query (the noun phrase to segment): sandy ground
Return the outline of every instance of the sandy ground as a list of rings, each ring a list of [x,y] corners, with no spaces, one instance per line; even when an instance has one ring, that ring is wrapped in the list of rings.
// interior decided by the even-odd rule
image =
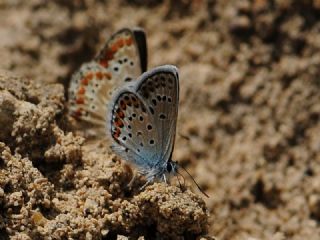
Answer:
[[[216,237],[216,239],[319,239],[320,233],[320,57],[320,1],[273,1],[259,0],[245,1],[202,0],[156,1],[104,1],[88,0],[44,2],[40,0],[22,1],[0,1],[0,206],[0,239],[114,239],[121,237],[152,239],[158,238],[187,239]],[[139,177],[130,189],[128,185],[133,174],[131,169],[111,153],[104,138],[93,142],[70,130],[72,123],[66,113],[66,90],[72,73],[84,62],[89,61],[112,33],[121,28],[135,26],[144,28],[148,38],[149,61],[148,68],[163,64],[173,64],[179,67],[181,94],[174,159],[188,169],[210,198],[205,198],[187,178],[187,189],[181,189],[174,184],[156,183],[139,192],[141,181]]]

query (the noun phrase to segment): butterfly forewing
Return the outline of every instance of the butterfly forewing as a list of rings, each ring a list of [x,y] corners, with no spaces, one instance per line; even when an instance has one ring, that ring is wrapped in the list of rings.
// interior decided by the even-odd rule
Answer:
[[[122,29],[111,37],[104,47],[93,61],[82,65],[79,71],[75,73],[72,77],[69,88],[69,110],[71,115],[78,119],[96,127],[100,130],[105,130],[107,105],[114,90],[126,82],[136,79],[146,68],[146,63],[147,53],[145,36],[143,30],[138,30]],[[139,36],[137,40],[135,36]],[[143,60],[139,58],[144,58]]]
[[[111,125],[110,132],[115,143],[114,150],[123,158],[133,162],[144,172],[150,173],[150,170],[154,176],[164,172],[164,167],[169,159],[173,149],[178,107],[179,90],[177,69],[173,66],[162,66],[142,75],[137,82],[117,93],[111,106],[112,111],[110,121]],[[154,167],[160,165],[161,167]]]

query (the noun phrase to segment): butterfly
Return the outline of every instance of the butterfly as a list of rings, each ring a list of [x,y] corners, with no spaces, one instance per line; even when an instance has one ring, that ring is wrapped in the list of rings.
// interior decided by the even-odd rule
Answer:
[[[146,176],[147,184],[156,179],[161,179],[166,181],[166,173],[175,173],[177,169],[177,163],[171,160],[175,138],[177,117],[178,113],[179,91],[179,79],[177,67],[170,65],[165,65],[153,69],[141,75],[137,81],[126,85],[116,92],[110,105],[108,119],[108,134],[113,140],[112,148],[120,157],[133,163],[137,166],[140,173]]]
[[[107,104],[110,100],[113,92],[116,88],[127,82],[133,81],[147,69],[147,52],[146,37],[144,31],[140,29],[131,29],[125,28],[113,34],[102,49],[95,58],[91,61],[82,65],[78,71],[72,76],[69,87],[68,94],[69,114],[91,130],[91,135],[96,135],[101,136],[105,135]]]
[[[112,143],[112,149],[122,158],[134,163],[142,174],[146,176],[147,184],[156,179],[166,180],[166,173],[178,173],[178,164],[172,160],[178,111],[179,93],[179,79],[177,67],[170,65],[161,66],[147,72],[147,50],[145,33],[140,29],[129,29],[125,28],[112,35],[98,55],[90,62],[83,64],[77,72],[72,76],[69,88],[69,112],[73,117],[91,128],[91,134],[95,136],[103,136],[107,128],[107,134]]]
[[[108,131],[108,135],[113,141],[112,149],[118,156],[136,165],[140,173],[145,176],[147,180],[145,186],[154,180],[159,179],[167,182],[166,175],[178,173],[178,163],[172,160],[172,155],[175,141],[179,99],[179,78],[178,69],[172,65],[163,65],[142,74],[136,81],[125,85],[116,91],[110,103],[107,121]],[[186,170],[183,168],[193,180],[199,189],[205,196],[209,197],[200,187]]]

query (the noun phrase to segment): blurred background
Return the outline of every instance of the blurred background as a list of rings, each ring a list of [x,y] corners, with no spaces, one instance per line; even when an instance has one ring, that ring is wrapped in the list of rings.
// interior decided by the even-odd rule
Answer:
[[[320,235],[320,121],[320,1],[268,0],[177,0],[149,1],[101,0],[47,1],[39,0],[21,1],[0,1],[0,68],[47,84],[57,82],[67,87],[72,74],[83,63],[92,59],[111,34],[121,28],[138,26],[144,29],[147,36],[149,56],[148,69],[163,64],[173,64],[179,68],[181,92],[178,127],[174,155],[174,159],[189,170],[196,180],[209,195],[210,199],[205,199],[210,215],[209,233],[221,239],[308,239],[317,239]],[[189,140],[183,139],[180,135],[187,136]]]

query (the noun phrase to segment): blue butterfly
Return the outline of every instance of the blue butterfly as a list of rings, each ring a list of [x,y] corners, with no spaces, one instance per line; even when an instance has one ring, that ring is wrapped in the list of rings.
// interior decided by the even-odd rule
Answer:
[[[122,158],[136,165],[140,173],[147,177],[147,184],[156,179],[162,180],[166,182],[166,173],[176,174],[178,170],[178,164],[172,160],[172,156],[175,140],[179,98],[179,80],[178,69],[172,65],[165,65],[156,68],[141,75],[138,79],[122,87],[116,93],[111,102],[110,111],[108,115],[108,133],[113,141],[112,149]]]
[[[147,73],[142,74],[140,78],[132,84],[126,86],[116,93],[113,99],[111,109],[110,127],[111,136],[114,141],[113,150],[121,157],[134,163],[142,174],[146,176],[148,182],[150,182],[155,178],[162,178],[166,181],[165,172],[174,172],[176,169],[176,163],[171,160],[174,143],[178,110],[179,92],[179,81],[177,68],[170,65],[155,68]]]

